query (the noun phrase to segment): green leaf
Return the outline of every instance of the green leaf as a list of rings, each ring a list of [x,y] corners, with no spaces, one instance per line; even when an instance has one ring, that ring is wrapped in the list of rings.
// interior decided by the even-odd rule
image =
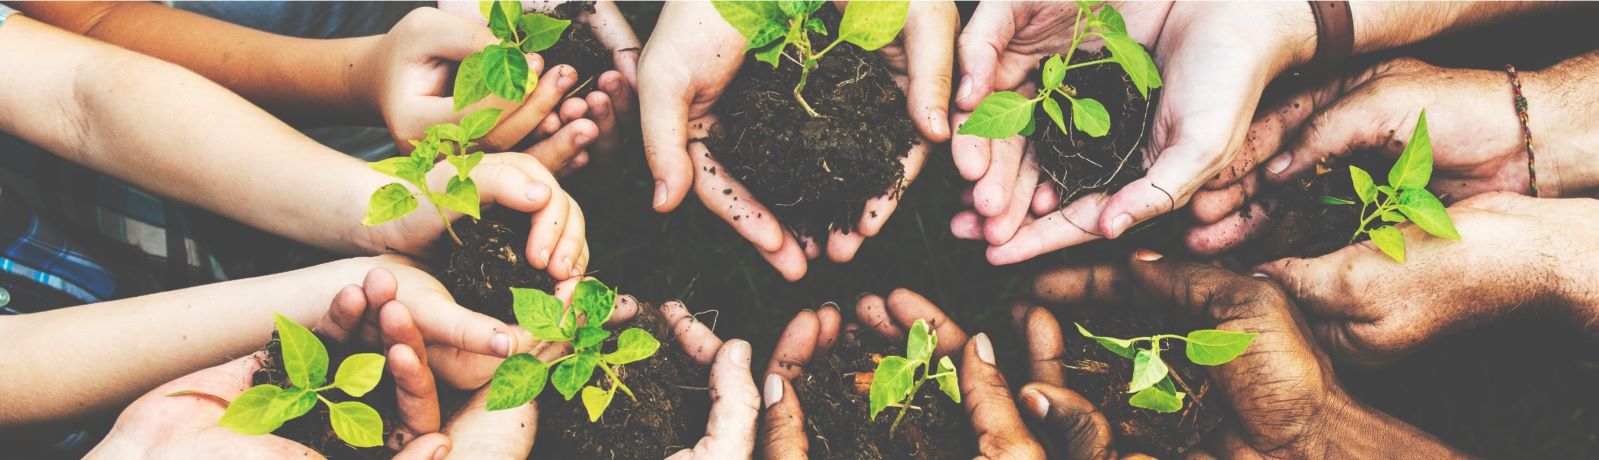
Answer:
[[[593,351],[586,351],[578,353],[556,365],[551,377],[553,384],[566,400],[571,400],[577,393],[590,379],[596,368],[598,359],[598,353]]]
[[[1364,169],[1351,165],[1350,168],[1350,173],[1354,189],[1359,199],[1364,203],[1370,204],[1376,200],[1376,196],[1377,190],[1372,177]]]
[[[1104,32],[1128,33],[1127,26],[1123,17],[1115,7],[1106,4],[1095,13],[1095,20],[1090,22],[1090,27],[1096,28]]]
[[[766,45],[784,35],[787,16],[781,10],[777,3],[762,1],[713,1],[712,3],[722,18],[735,28],[747,41],[744,52]]]
[[[486,401],[486,408],[491,411],[502,410],[521,406],[531,401],[541,393],[549,377],[547,365],[528,353],[519,353],[509,357],[498,366],[489,384],[489,391]]]
[[[484,76],[484,59],[485,51],[479,51],[471,54],[461,61],[456,74],[453,92],[453,110],[458,111],[481,100],[491,93]]]
[[[374,353],[362,353],[349,356],[342,361],[335,375],[333,385],[353,397],[360,397],[373,389],[378,383],[382,376],[385,363],[385,356]]]
[[[898,356],[887,356],[881,360],[875,370],[869,394],[870,418],[875,420],[880,412],[889,405],[905,401],[911,394],[914,374],[919,364]]]
[[[254,435],[266,434],[274,431],[289,419],[282,416],[287,412],[281,407],[273,407],[273,403],[285,391],[276,385],[262,384],[250,388],[239,395],[227,406],[219,424],[241,434]]]
[[[615,390],[606,390],[593,386],[589,386],[582,389],[582,402],[586,409],[591,422],[597,421],[610,404],[614,398]]]
[[[489,108],[476,111],[463,117],[459,126],[463,129],[465,140],[470,140],[482,137],[491,131],[497,123],[502,113],[501,109]]]
[[[874,51],[893,41],[905,24],[908,14],[909,1],[861,1],[851,2],[846,6],[839,28],[839,40],[855,44],[867,51]]]
[[[428,127],[425,131],[429,137],[434,137],[459,143],[463,143],[468,140],[465,136],[466,132],[461,126],[453,123],[442,123]]]
[[[1195,364],[1207,366],[1219,365],[1230,361],[1241,355],[1258,334],[1226,331],[1222,330],[1207,329],[1194,331],[1188,334],[1185,349],[1188,359]]]
[[[782,41],[776,41],[755,51],[755,56],[759,61],[768,63],[775,68],[780,64],[779,60],[786,43]]]
[[[607,287],[597,279],[590,278],[584,280],[577,285],[573,298],[573,306],[575,310],[586,318],[584,324],[588,325],[599,326],[609,319],[614,309],[616,296],[616,292]]]
[[[1144,48],[1128,35],[1122,32],[1095,32],[1104,41],[1106,49],[1111,52],[1111,58],[1120,65],[1129,76],[1144,98],[1148,98],[1150,89],[1162,86],[1162,81],[1159,73],[1152,59]]]
[[[528,69],[525,55],[515,48],[500,46],[491,46],[483,51],[483,58],[482,68],[484,81],[490,92],[505,99],[521,103],[525,95],[525,87],[528,77]]]
[[[363,403],[355,401],[347,401],[332,404],[329,408],[330,423],[336,435],[350,445],[357,447],[375,447],[382,444],[383,424],[381,417],[375,409]]]
[[[780,10],[789,18],[796,18],[809,15],[817,10],[823,3],[822,1],[790,0],[777,1]]]
[[[308,389],[315,388],[325,383],[328,365],[328,358],[325,346],[310,330],[279,314],[274,314],[285,369],[291,382],[298,387]]]
[[[935,380],[942,391],[954,402],[958,404],[961,403],[961,396],[957,372],[949,356],[942,356],[938,362],[938,366],[935,374],[944,374],[938,376]]]
[[[1062,132],[1068,131],[1069,129],[1064,120],[1064,114],[1058,103],[1052,97],[1048,97],[1042,100],[1042,106],[1045,112]]]
[[[447,209],[456,211],[470,216],[475,219],[479,218],[480,208],[480,201],[477,189],[473,180],[469,178],[464,180],[457,176],[450,178],[444,193],[430,193],[430,198],[434,203]]]
[[[1158,351],[1153,349],[1138,349],[1134,359],[1133,376],[1128,388],[1128,393],[1134,393],[1150,387],[1165,378],[1168,372],[1168,367],[1161,358]]]
[[[418,169],[417,155],[399,157],[393,157],[374,162],[368,163],[369,167],[380,173],[414,183],[421,183],[425,178],[425,171]],[[414,152],[423,148],[418,147]]]
[[[1393,196],[1397,194],[1396,188],[1388,185],[1378,185],[1377,188],[1378,191],[1389,196]]]
[[[1384,222],[1395,223],[1401,223],[1406,221],[1404,215],[1398,212],[1385,210],[1379,215]]]
[[[1132,348],[1133,344],[1131,340],[1108,337],[1101,337],[1093,335],[1080,324],[1074,323],[1082,336],[1090,338],[1095,341],[1105,348],[1116,354],[1128,359],[1135,359],[1136,351]]]
[[[906,357],[912,361],[926,363],[930,363],[933,351],[936,345],[936,336],[929,333],[929,327],[925,319],[917,319],[913,324],[907,337]]]
[[[1042,81],[1044,89],[1054,89],[1060,86],[1064,80],[1066,73],[1066,64],[1061,56],[1057,54],[1050,57],[1045,63],[1042,70]]]
[[[1129,404],[1133,406],[1152,410],[1162,413],[1173,413],[1181,410],[1185,394],[1177,391],[1168,378],[1155,385],[1145,389],[1133,395],[1129,400]]]
[[[586,326],[577,329],[573,343],[574,348],[580,350],[596,346],[602,343],[606,339],[610,337],[611,332],[600,327],[596,326]]]
[[[1030,137],[1035,133],[1036,127],[1036,117],[1028,116],[1026,124],[1023,128],[1018,134],[1025,137]]]
[[[513,25],[517,23],[521,12],[519,2],[513,1],[499,1],[500,8],[491,9],[486,16],[491,34],[505,42],[514,42],[518,39],[512,29]]]
[[[1433,158],[1425,112],[1422,110],[1410,140],[1405,149],[1389,172],[1388,179],[1388,185],[1398,188],[1410,187],[1418,189],[1425,188],[1430,179],[1433,167]]]
[[[404,216],[415,210],[419,206],[419,202],[406,187],[398,183],[391,183],[375,191],[370,199],[369,206],[361,224],[367,226],[372,226],[384,223]]]
[[[456,179],[463,181],[470,182],[469,177],[470,172],[481,162],[484,156],[483,152],[476,152],[466,155],[445,157],[447,161],[456,168]]]
[[[534,53],[541,52],[551,47],[559,40],[570,25],[571,21],[534,13],[521,16],[516,22],[519,27],[525,40],[522,45],[521,50],[525,53]]]
[[[1402,263],[1405,261],[1405,247],[1403,237],[1400,231],[1392,226],[1383,226],[1369,232],[1370,239],[1378,249],[1396,261]]]
[[[564,306],[559,299],[540,290],[510,287],[513,298],[513,312],[520,326],[530,332],[535,338],[548,341],[567,341],[572,338],[564,333],[560,323]]]
[[[1081,99],[1073,98],[1068,98],[1072,105],[1073,123],[1077,129],[1093,137],[1101,137],[1108,133],[1109,127],[1109,114],[1103,105],[1094,99],[1085,98]]]
[[[826,26],[824,22],[817,18],[809,17],[804,24],[807,29],[812,32],[821,35],[826,36],[829,34]]]
[[[1323,204],[1334,205],[1352,205],[1357,203],[1350,200],[1329,196],[1320,196],[1320,200]]]
[[[603,355],[603,361],[612,364],[621,365],[643,360],[655,354],[660,345],[659,341],[647,331],[637,328],[629,328],[621,333],[618,339],[616,351]]]
[[[1398,196],[1398,207],[1400,212],[1411,221],[1431,235],[1450,240],[1459,240],[1460,236],[1444,206],[1438,198],[1424,188],[1412,188],[1402,187]]]
[[[973,135],[994,139],[1013,136],[1021,132],[1033,118],[1034,101],[1014,92],[1005,91],[994,93],[982,100],[969,118],[958,129],[958,134]]]

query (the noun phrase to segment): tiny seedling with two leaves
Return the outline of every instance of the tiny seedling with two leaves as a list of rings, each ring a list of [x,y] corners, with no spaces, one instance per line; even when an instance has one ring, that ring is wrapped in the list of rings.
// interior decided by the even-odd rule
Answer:
[[[1162,413],[1172,413],[1181,410],[1185,393],[1178,391],[1173,379],[1175,375],[1161,357],[1163,339],[1174,339],[1186,342],[1185,353],[1191,363],[1206,366],[1215,366],[1229,362],[1241,355],[1258,334],[1235,332],[1211,329],[1193,331],[1186,336],[1165,334],[1127,339],[1095,336],[1080,324],[1076,324],[1077,329],[1083,336],[1091,339],[1106,349],[1124,358],[1133,360],[1133,374],[1127,392],[1132,394],[1129,400],[1131,406],[1152,410]],[[1141,342],[1149,343],[1146,347],[1138,347]]]
[[[1080,0],[1074,22],[1074,35],[1065,57],[1057,54],[1045,60],[1041,74],[1041,87],[1032,99],[1011,91],[996,92],[983,99],[967,121],[959,127],[958,133],[996,139],[1018,135],[1031,136],[1036,127],[1034,108],[1039,105],[1062,132],[1069,132],[1061,105],[1053,96],[1059,95],[1069,104],[1072,115],[1072,124],[1077,130],[1094,137],[1106,136],[1110,128],[1110,117],[1103,104],[1091,98],[1079,97],[1077,89],[1064,83],[1068,72],[1074,69],[1114,63],[1121,67],[1144,98],[1148,99],[1150,90],[1163,85],[1159,73],[1148,52],[1128,34],[1126,25],[1120,13],[1112,5]],[[1071,60],[1079,45],[1089,36],[1098,37],[1104,44],[1111,57],[1073,64]]]
[[[486,406],[491,411],[513,408],[526,404],[539,396],[548,381],[568,402],[581,390],[582,400],[591,421],[597,421],[611,403],[618,389],[637,402],[637,397],[621,380],[618,370],[623,365],[643,360],[655,354],[661,343],[644,329],[630,328],[618,335],[614,351],[602,353],[602,346],[612,333],[601,327],[613,314],[616,293],[597,280],[589,279],[578,283],[570,309],[564,308],[560,300],[536,289],[512,288],[514,313],[520,325],[539,340],[570,343],[575,351],[546,363],[527,353],[516,354],[506,359],[495,372],[490,383]],[[610,387],[586,386],[597,368],[609,378]]]
[[[291,385],[288,389],[274,384],[262,384],[249,388],[229,403],[218,424],[241,434],[256,435],[271,433],[288,421],[305,415],[320,401],[327,406],[331,425],[337,437],[355,447],[375,447],[382,444],[384,425],[379,412],[360,401],[332,402],[321,393],[336,388],[350,396],[359,398],[375,388],[382,376],[385,363],[384,355],[372,353],[352,354],[342,361],[331,383],[327,382],[329,359],[325,346],[310,330],[280,315],[275,315],[283,365]],[[197,394],[191,391],[179,391],[168,396]]]
[[[818,51],[811,44],[810,33],[828,36],[827,25],[813,15],[825,2],[819,0],[809,1],[720,1],[712,1],[721,16],[748,40],[743,52],[754,51],[757,59],[777,68],[783,57],[801,67],[801,74],[792,94],[812,118],[822,116],[808,104],[802,94],[811,71],[818,67],[821,58],[841,43],[846,42],[852,43],[867,51],[874,51],[893,41],[905,24],[909,6],[909,1],[855,1],[846,5],[839,27],[838,36],[833,42]]]
[[[930,380],[935,381],[944,394],[956,403],[960,403],[961,397],[957,372],[949,356],[940,357],[935,368],[931,358],[937,342],[937,334],[930,332],[926,319],[917,319],[907,335],[906,356],[885,356],[879,362],[873,376],[869,392],[870,413],[868,418],[875,420],[880,412],[893,405],[901,409],[890,426],[889,437],[893,437],[897,428],[911,407],[913,399],[923,384]]]
[[[1360,223],[1350,240],[1351,244],[1363,234],[1368,235],[1375,246],[1382,252],[1401,264],[1405,261],[1405,245],[1402,233],[1394,225],[1410,221],[1431,235],[1451,240],[1459,240],[1460,236],[1442,202],[1426,188],[1432,174],[1433,157],[1424,109],[1418,118],[1416,127],[1405,149],[1389,172],[1387,185],[1376,185],[1368,172],[1356,166],[1350,165],[1351,180],[1361,207]],[[1355,201],[1324,195],[1320,200],[1325,204],[1343,206],[1355,206]],[[1369,228],[1378,218],[1385,224],[1374,228]]]

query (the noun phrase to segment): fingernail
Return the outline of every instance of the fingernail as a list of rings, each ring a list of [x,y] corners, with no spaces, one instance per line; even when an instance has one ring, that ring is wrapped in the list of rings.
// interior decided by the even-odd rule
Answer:
[[[449,451],[448,446],[440,446],[435,452],[432,458],[435,460],[440,460],[444,459],[447,455]]]
[[[1129,214],[1125,214],[1118,215],[1111,223],[1111,228],[1107,229],[1108,233],[1115,235],[1119,235],[1132,225],[1133,218]]]
[[[930,122],[935,133],[941,136],[948,136],[949,124],[946,112],[939,110],[934,110],[932,113]]]
[[[560,86],[564,89],[569,88],[574,82],[576,77],[572,71],[567,69],[562,69],[560,77]]]
[[[976,351],[979,359],[985,363],[991,365],[995,365],[995,358],[991,342],[985,333],[981,333],[974,337],[976,341]]]
[[[658,208],[664,205],[666,201],[666,197],[667,193],[666,188],[667,187],[665,182],[657,179],[654,190],[654,198],[653,206]]]
[[[539,261],[547,267],[550,259],[552,255],[551,250],[546,248],[539,251]]]
[[[1251,277],[1266,279],[1270,279],[1270,276],[1264,273],[1260,272],[1253,272],[1248,275]]]
[[[531,201],[537,202],[546,199],[549,195],[549,187],[543,184],[536,183],[526,191],[525,196]]]
[[[743,366],[748,367],[751,357],[750,346],[747,342],[740,340],[736,340],[727,345],[731,347],[729,351],[729,356],[734,362]]]
[[[588,144],[592,140],[589,136],[585,135],[577,135],[574,140],[580,146],[584,146]]]
[[[769,408],[776,403],[781,401],[783,394],[783,384],[780,377],[775,374],[768,374],[765,380],[764,386],[763,397],[764,407]]]
[[[1165,257],[1161,254],[1145,248],[1139,248],[1133,252],[1133,258],[1140,261],[1149,262],[1157,261]]]
[[[511,354],[511,337],[507,334],[502,332],[495,334],[491,341],[491,349],[498,357],[509,357]]]
[[[1281,154],[1271,160],[1267,165],[1267,169],[1271,174],[1276,175],[1284,171],[1292,162],[1292,156],[1285,154]]]
[[[823,309],[829,308],[838,309],[839,307],[837,303],[832,301],[828,301],[821,305],[820,308]]]
[[[1049,400],[1036,390],[1027,390],[1023,395],[1029,410],[1035,418],[1040,419],[1046,418],[1050,405]]]
[[[970,77],[962,78],[962,82],[958,91],[957,100],[961,99],[965,99],[970,93],[972,89],[972,80]]]

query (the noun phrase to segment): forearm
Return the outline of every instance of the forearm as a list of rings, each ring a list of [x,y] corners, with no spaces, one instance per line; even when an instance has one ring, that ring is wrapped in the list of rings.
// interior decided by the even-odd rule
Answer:
[[[1334,407],[1333,413],[1317,418],[1318,428],[1311,432],[1317,442],[1305,443],[1306,451],[1292,453],[1294,458],[1382,458],[1393,457],[1395,446],[1403,446],[1405,456],[1412,458],[1444,459],[1471,458],[1415,427],[1351,399],[1346,395],[1340,398],[1346,402]]]
[[[146,296],[26,315],[0,317],[0,365],[0,430],[35,424],[56,422],[115,411],[151,388],[182,375],[253,352],[266,344],[273,329],[273,313],[279,313],[309,327],[322,319],[335,293],[346,285],[357,284],[377,259],[368,258],[340,261],[276,275],[226,282]]]
[[[351,73],[359,70],[361,51],[378,37],[325,40],[295,38],[265,32],[154,3],[136,2],[17,2],[15,8],[32,18],[64,29],[183,66],[239,94],[279,116],[298,124],[360,123],[381,125],[381,116],[353,87]]]
[[[1599,52],[1589,52],[1536,72],[1522,72],[1523,93],[1528,102],[1529,126],[1533,134],[1539,192],[1541,197],[1580,197],[1599,198],[1599,126],[1592,122],[1599,114],[1599,94],[1594,91],[1599,85]],[[1511,101],[1506,101],[1507,110],[1514,110]]]
[[[1570,8],[1578,6],[1562,2],[1438,2],[1350,1],[1349,6],[1353,21],[1354,40],[1352,54],[1360,54],[1376,52],[1412,44],[1434,37],[1494,22],[1560,8]],[[1285,35],[1278,47],[1285,53],[1280,60],[1283,69],[1310,63],[1316,51],[1317,33],[1309,8],[1303,3],[1297,3],[1289,8],[1305,15],[1304,20],[1290,19],[1292,32]]]

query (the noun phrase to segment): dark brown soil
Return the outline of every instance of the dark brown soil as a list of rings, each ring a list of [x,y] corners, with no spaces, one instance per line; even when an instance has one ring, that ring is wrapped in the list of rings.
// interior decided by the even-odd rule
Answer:
[[[861,218],[865,202],[890,190],[896,194],[902,191],[904,174],[900,161],[918,139],[906,111],[906,96],[895,84],[883,57],[846,43],[831,50],[810,74],[803,97],[822,117],[811,117],[792,95],[800,74],[800,66],[785,57],[776,69],[747,55],[741,70],[712,111],[720,118],[705,140],[712,154],[724,165],[726,172],[707,168],[696,173],[708,175],[731,174],[796,234],[821,237],[831,230],[852,231]],[[815,14],[836,31],[840,14],[825,6]],[[819,48],[831,43],[833,39],[812,33],[810,43]]]
[[[1183,334],[1207,326],[1184,321],[1169,313],[1129,308],[1097,308],[1074,318],[1062,314],[1062,330],[1065,336],[1067,377],[1067,385],[1096,404],[1112,427],[1117,449],[1123,452],[1137,452],[1162,458],[1177,457],[1200,442],[1223,418],[1222,406],[1204,404],[1210,385],[1207,370],[1188,361],[1180,341],[1164,340],[1162,358],[1180,377],[1177,390],[1187,394],[1182,411],[1166,414],[1130,406],[1126,390],[1132,375],[1132,361],[1110,352],[1097,343],[1080,335],[1072,322],[1079,322],[1095,335],[1124,338],[1170,333]]]
[[[903,355],[904,348],[865,334],[857,336],[858,344],[843,340],[827,355],[815,359],[807,372],[793,382],[805,415],[811,454],[819,459],[970,459],[976,452],[975,440],[966,414],[960,405],[948,399],[932,381],[924,384],[916,394],[913,405],[922,409],[905,415],[893,440],[887,435],[899,408],[884,409],[875,421],[868,419],[870,378],[877,365],[877,359],[885,355]]]
[[[1153,125],[1152,121],[1160,90],[1152,88],[1149,99],[1145,99],[1119,65],[1107,64],[1074,69],[1067,74],[1065,83],[1075,89],[1079,98],[1090,98],[1103,103],[1112,120],[1108,135],[1096,138],[1075,130],[1069,105],[1062,103],[1068,130],[1063,131],[1041,110],[1034,111],[1036,130],[1030,141],[1042,172],[1061,189],[1062,203],[1068,203],[1076,197],[1096,192],[1113,193],[1144,174],[1145,169],[1140,151],[1150,138]],[[1100,52],[1079,51],[1072,56],[1071,63],[1087,62],[1109,56]],[[1040,74],[1035,72],[1032,79],[1040,80]]]
[[[1317,176],[1292,182],[1282,190],[1261,192],[1269,193],[1277,199],[1263,215],[1248,215],[1252,219],[1264,218],[1270,220],[1264,234],[1221,257],[1222,264],[1237,271],[1247,271],[1259,264],[1289,257],[1318,257],[1348,246],[1360,220],[1360,206],[1338,206],[1321,203],[1321,197],[1330,196],[1358,202],[1349,173],[1349,165],[1353,164],[1369,171],[1378,185],[1386,185],[1387,170],[1392,167],[1393,161],[1377,155],[1356,155],[1347,156],[1355,160],[1319,167]],[[1363,235],[1359,240],[1368,239]]]
[[[586,25],[574,22],[556,44],[538,54],[544,59],[547,69],[562,64],[570,65],[576,69],[578,78],[577,83],[588,87],[580,93],[585,94],[598,84],[590,79],[597,79],[603,72],[614,69],[614,62],[610,51],[600,43],[591,29]],[[582,13],[594,11],[593,2],[567,2],[556,6],[550,16],[562,19],[571,19]]]
[[[322,454],[330,460],[361,459],[391,459],[396,453],[383,446],[368,448],[358,448],[351,446],[336,436],[331,427],[327,406],[320,402],[306,415],[287,422],[273,434],[307,446]],[[323,397],[334,402],[357,400],[365,403],[378,411],[384,423],[384,439],[388,439],[399,420],[395,397],[395,388],[392,376],[385,372],[378,385],[371,391],[361,398],[352,398],[341,391],[331,390],[318,393]],[[282,353],[277,333],[275,331],[266,348],[269,354],[267,362],[253,376],[253,385],[274,384],[286,388],[291,387],[282,360]],[[329,354],[328,375],[330,379],[344,359],[355,352],[345,348],[344,344],[319,335]]]
[[[456,246],[449,238],[443,238],[441,244],[449,245],[447,263],[440,279],[447,287],[457,303],[509,323],[515,323],[510,287],[534,288],[550,292],[555,281],[543,271],[533,268],[524,256],[531,225],[530,216],[516,212],[497,208],[484,211],[483,218],[475,223],[465,218],[455,222],[455,229],[464,244]]]
[[[620,392],[598,422],[591,423],[579,397],[567,402],[558,392],[549,387],[539,396],[540,418],[535,447],[530,458],[575,459],[661,459],[682,448],[694,446],[704,434],[710,402],[706,367],[698,364],[676,344],[666,323],[655,308],[641,304],[639,315],[617,330],[638,327],[650,332],[662,342],[659,351],[651,358],[622,366],[618,374],[638,398],[636,402]],[[597,370],[592,385],[609,386],[609,380]]]

